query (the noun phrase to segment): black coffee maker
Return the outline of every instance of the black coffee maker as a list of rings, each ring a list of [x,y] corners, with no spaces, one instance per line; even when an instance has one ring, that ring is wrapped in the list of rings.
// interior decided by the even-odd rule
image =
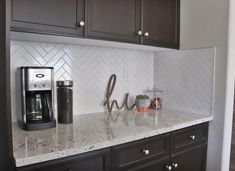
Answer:
[[[52,128],[56,126],[56,121],[54,118],[54,78],[53,80],[54,75],[54,71],[52,67],[20,67],[21,74],[22,102],[22,114],[18,118],[19,124],[23,129],[28,130],[37,130],[49,128]]]

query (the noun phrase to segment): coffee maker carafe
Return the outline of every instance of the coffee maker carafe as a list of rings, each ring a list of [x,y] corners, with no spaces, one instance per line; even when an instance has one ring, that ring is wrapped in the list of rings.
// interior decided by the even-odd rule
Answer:
[[[54,76],[52,67],[20,67],[21,73],[22,95],[22,114],[18,117],[19,121],[19,125],[26,130],[37,130],[49,128],[52,128],[56,126],[56,122],[54,118],[54,81],[53,76]]]

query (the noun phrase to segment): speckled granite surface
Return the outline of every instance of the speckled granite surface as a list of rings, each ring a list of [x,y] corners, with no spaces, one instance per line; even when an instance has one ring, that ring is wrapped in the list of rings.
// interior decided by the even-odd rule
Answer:
[[[161,134],[212,120],[212,116],[205,116],[196,114],[180,112],[168,110],[161,111],[153,111],[144,114],[133,111],[124,111],[114,112],[111,114],[105,113],[98,113],[75,116],[73,124],[67,125],[58,124],[56,128],[46,130],[26,132],[20,129],[16,123],[13,124],[13,136],[14,156],[16,160],[16,166],[18,167],[46,161],[77,154],[112,146]]]

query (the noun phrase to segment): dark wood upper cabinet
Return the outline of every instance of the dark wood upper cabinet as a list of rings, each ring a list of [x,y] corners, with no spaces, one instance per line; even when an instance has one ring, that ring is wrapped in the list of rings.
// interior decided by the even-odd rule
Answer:
[[[71,36],[78,37],[83,37],[95,39],[107,40],[123,42],[140,44],[164,47],[173,48],[179,48],[180,18],[180,0],[48,0],[50,1],[42,0],[12,0],[12,7],[13,11],[12,16],[12,30],[18,31],[39,33]],[[79,24],[83,21],[82,25]]]
[[[143,40],[143,44],[147,45],[151,45],[163,47],[175,48],[179,48],[179,30],[180,24],[179,20],[180,16],[180,1],[178,0],[142,0],[142,20]]]
[[[86,37],[91,38],[107,40],[126,42],[135,43],[140,43],[141,37],[136,34],[140,29],[140,24],[141,19],[140,12],[141,12],[140,7],[140,0],[87,0],[87,12],[86,10],[87,18],[87,23],[86,27],[87,33]]]
[[[84,21],[85,5],[85,0],[12,0],[12,30],[22,31],[29,32],[44,33],[61,35],[65,35],[84,36],[84,27],[79,27],[78,22]]]

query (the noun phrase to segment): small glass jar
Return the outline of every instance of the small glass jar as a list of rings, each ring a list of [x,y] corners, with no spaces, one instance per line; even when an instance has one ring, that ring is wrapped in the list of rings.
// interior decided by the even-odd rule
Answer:
[[[153,109],[158,109],[156,110],[162,109],[162,104],[163,106],[162,102],[163,94],[163,90],[161,90],[157,88],[154,87],[152,90],[147,90],[147,94],[150,98],[151,99],[151,103],[150,108]]]
[[[56,82],[57,88],[57,103],[58,119],[58,123],[61,123],[68,124],[73,122],[73,88],[72,90],[73,85],[73,81],[69,80],[64,80],[66,81],[58,81]]]

